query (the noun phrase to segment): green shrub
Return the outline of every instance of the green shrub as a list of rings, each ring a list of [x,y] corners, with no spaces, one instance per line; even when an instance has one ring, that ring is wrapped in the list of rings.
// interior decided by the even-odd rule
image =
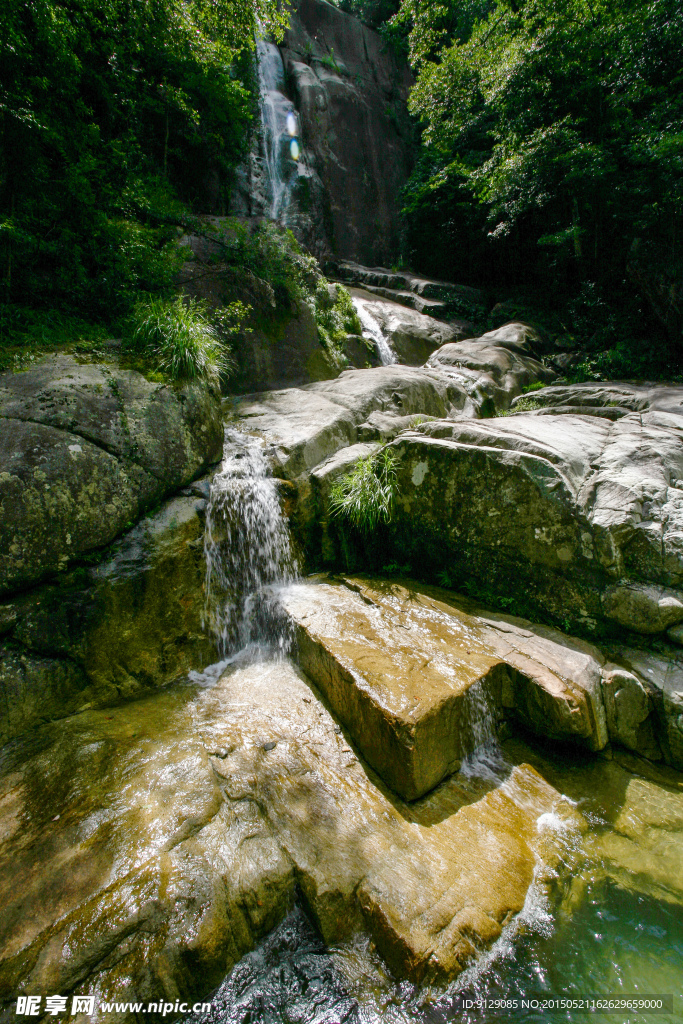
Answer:
[[[341,517],[356,529],[363,533],[370,533],[382,522],[389,522],[391,518],[396,484],[395,453],[389,449],[384,449],[359,460],[351,472],[336,483],[331,491],[330,510],[332,515]]]
[[[216,257],[219,261],[251,271],[255,276],[269,283],[280,300],[294,304],[308,300],[315,291],[322,276],[317,262],[314,257],[305,252],[291,231],[282,228],[272,222],[261,223],[254,230],[234,218],[224,223],[219,233],[210,237],[219,243],[221,253]]]
[[[229,351],[220,334],[236,333],[249,309],[237,302],[213,315],[204,301],[194,299],[186,300],[181,295],[169,301],[152,295],[136,302],[129,320],[129,330],[123,346],[124,350],[145,358],[156,371],[173,380],[202,380],[211,385],[218,386],[222,377],[227,376],[232,366]]]

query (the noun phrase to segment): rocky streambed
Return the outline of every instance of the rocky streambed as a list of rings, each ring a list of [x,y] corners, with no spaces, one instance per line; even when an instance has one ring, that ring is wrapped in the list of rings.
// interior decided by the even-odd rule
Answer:
[[[424,366],[391,365],[347,371],[336,379],[234,399],[157,388],[113,362],[99,366],[48,360],[34,371],[0,378],[0,408],[28,439],[21,452],[4,431],[2,523],[7,545],[0,609],[5,745],[0,766],[0,996],[11,1014],[18,994],[95,994],[100,1000],[193,1002],[219,990],[209,1020],[451,1020],[463,1010],[457,999],[626,990],[682,993],[680,971],[666,950],[682,950],[683,854],[683,599],[678,519],[683,475],[683,389],[626,385],[554,387],[531,328],[511,323],[477,339],[440,338]],[[387,444],[397,455],[395,516],[368,543],[344,537],[329,509],[331,489],[355,462]],[[226,424],[224,460],[215,470],[221,416]],[[505,1020],[472,1007],[468,1020]],[[112,497],[100,503],[104,464]],[[124,504],[138,473],[135,511]]]

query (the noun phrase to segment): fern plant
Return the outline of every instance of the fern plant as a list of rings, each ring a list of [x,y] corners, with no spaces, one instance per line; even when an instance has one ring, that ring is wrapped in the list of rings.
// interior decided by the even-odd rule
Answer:
[[[371,533],[382,522],[389,522],[391,518],[396,487],[396,454],[390,449],[384,449],[359,460],[350,473],[341,478],[332,488],[330,500],[330,513],[334,516],[340,516],[356,529],[365,534]]]

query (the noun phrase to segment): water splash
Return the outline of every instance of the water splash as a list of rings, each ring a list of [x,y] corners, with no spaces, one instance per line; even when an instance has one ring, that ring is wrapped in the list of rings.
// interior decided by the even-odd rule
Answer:
[[[384,335],[381,325],[367,307],[363,300],[357,296],[353,296],[352,300],[363,328],[363,336],[373,341],[376,347],[382,365],[392,365],[397,363],[397,358]]]
[[[281,510],[277,479],[272,478],[262,442],[236,430],[226,430],[223,462],[213,481],[207,509],[204,542],[205,567],[205,625],[215,637],[220,657],[224,659],[246,648],[283,655],[289,649],[291,628],[279,606],[277,596],[279,589],[297,578],[297,564],[291,548],[289,533]]]
[[[278,46],[258,38],[257,47],[260,107],[263,135],[267,196],[269,202],[268,217],[286,223],[294,185],[300,172],[298,161],[301,154],[298,141],[294,136],[298,133],[298,119],[293,103],[285,95],[285,69]]]

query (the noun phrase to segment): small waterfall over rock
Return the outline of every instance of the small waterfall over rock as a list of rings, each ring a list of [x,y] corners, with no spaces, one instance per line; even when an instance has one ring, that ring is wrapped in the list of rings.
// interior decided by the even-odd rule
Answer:
[[[509,772],[510,767],[499,745],[497,734],[495,704],[486,684],[486,680],[476,682],[467,690],[463,732],[472,748],[461,762],[460,773],[466,776],[485,779],[499,784]]]
[[[353,303],[363,328],[363,336],[373,341],[376,347],[382,365],[391,365],[397,363],[397,359],[385,337],[381,326],[369,310],[361,298],[353,295]]]
[[[259,39],[257,45],[260,108],[263,131],[264,163],[267,215],[272,219],[286,224],[293,189],[300,172],[300,145],[298,139],[298,118],[292,101],[285,96],[285,69],[279,49],[275,44]]]
[[[226,430],[224,460],[214,478],[207,509],[204,542],[205,564],[205,624],[215,636],[221,658],[226,658],[245,648],[277,654],[286,653],[290,640],[290,625],[278,606],[277,588],[295,579],[297,569],[286,524],[281,511],[277,481],[272,477],[262,442],[236,430]]]

